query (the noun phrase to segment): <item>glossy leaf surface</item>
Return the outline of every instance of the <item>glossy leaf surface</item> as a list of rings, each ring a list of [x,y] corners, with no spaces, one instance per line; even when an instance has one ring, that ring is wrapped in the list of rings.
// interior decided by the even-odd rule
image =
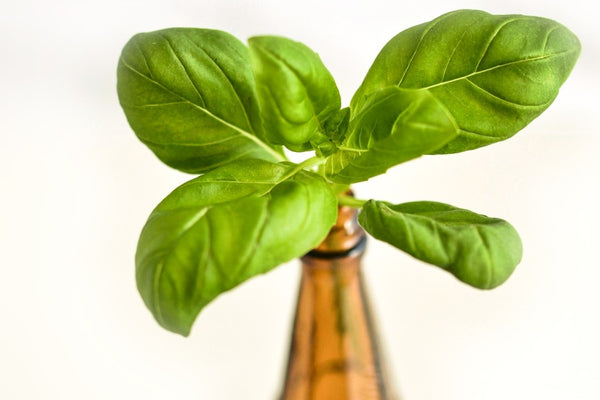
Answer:
[[[483,289],[491,289],[501,284],[509,277],[522,258],[522,246],[520,238],[515,229],[507,221],[489,217],[441,203],[423,201],[392,205],[385,202],[369,200],[359,214],[359,221],[365,230],[378,239],[386,242],[425,262],[436,265],[448,271],[467,284]]]
[[[174,28],[154,32],[137,34],[124,46],[118,67],[118,92],[120,101],[129,122],[139,139],[147,145],[163,162],[182,171],[198,173],[207,171],[238,159],[256,158],[276,161],[282,159],[276,150],[266,144],[263,137],[253,77],[247,48],[233,36],[221,31],[189,28]]]
[[[316,53],[303,44],[286,38],[274,36],[258,36],[248,40],[251,54],[263,119],[265,124],[265,132],[269,141],[276,144],[281,144],[295,151],[311,150],[310,140],[323,131],[323,124],[331,115],[340,109],[341,103],[339,92],[333,78]]]
[[[482,11],[461,10],[446,14],[430,22],[405,30],[393,38],[384,46],[352,100],[353,113],[360,112],[368,94],[389,86],[427,90],[450,111],[460,128],[458,137],[433,153],[452,153],[473,149],[509,138],[544,111],[552,102],[574,65],[580,51],[580,44],[576,36],[562,25],[549,19],[519,15],[491,15]]]
[[[219,168],[182,185],[165,198],[151,214],[141,234],[136,255],[136,275],[138,288],[146,304],[160,324],[167,329],[187,336],[197,315],[203,307],[221,293],[258,274],[264,273],[281,264],[304,254],[320,243],[334,223],[337,215],[337,201],[328,184],[318,175],[305,171],[295,172],[294,167],[286,164],[275,164],[259,160],[247,160]]]
[[[390,167],[431,152],[443,146],[457,135],[457,127],[446,109],[431,95],[426,91],[405,90],[395,87],[389,87],[371,95],[359,113],[350,123],[347,135],[336,153],[328,158],[325,169],[327,176],[334,181],[340,183],[348,183],[359,182],[383,173]]]

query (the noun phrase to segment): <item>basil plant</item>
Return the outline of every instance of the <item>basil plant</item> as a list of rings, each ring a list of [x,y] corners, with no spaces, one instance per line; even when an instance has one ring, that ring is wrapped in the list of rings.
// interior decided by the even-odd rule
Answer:
[[[386,172],[389,168],[424,155],[454,153],[476,149],[511,137],[544,111],[552,103],[580,54],[580,43],[573,33],[553,20],[521,15],[493,15],[477,10],[461,10],[445,14],[432,21],[407,29],[392,38],[379,53],[348,107],[343,107],[334,79],[317,54],[303,44],[280,36],[259,36],[248,39],[248,47],[228,33],[211,29],[177,28],[137,34],[125,45],[118,63],[118,92],[120,103],[135,134],[166,165],[197,176],[168,194],[152,211],[141,233],[135,257],[137,285],[143,300],[161,326],[187,337],[198,313],[217,296],[251,278],[310,251],[325,238],[336,219],[339,204],[359,208],[358,221],[368,233],[425,262],[438,266],[475,288],[491,289],[506,281],[522,257],[522,243],[516,230],[506,221],[435,201],[418,201],[400,204],[352,198],[346,194],[350,184],[361,182]],[[315,152],[299,164],[288,161],[284,148],[297,152]]]

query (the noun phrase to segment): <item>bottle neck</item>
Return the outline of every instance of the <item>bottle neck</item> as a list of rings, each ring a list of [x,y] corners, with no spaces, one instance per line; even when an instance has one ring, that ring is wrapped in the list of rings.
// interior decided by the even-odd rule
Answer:
[[[390,400],[389,394],[381,364],[377,339],[361,271],[361,259],[366,245],[366,234],[358,224],[356,210],[349,207],[340,207],[337,221],[324,241],[317,247],[302,258],[302,276],[286,374],[281,400]]]
[[[340,206],[338,210],[338,216],[336,222],[325,239],[315,248],[303,257],[303,262],[305,258],[334,259],[353,257],[360,258],[364,252],[366,245],[366,233],[358,223],[357,218],[357,210],[347,206]]]

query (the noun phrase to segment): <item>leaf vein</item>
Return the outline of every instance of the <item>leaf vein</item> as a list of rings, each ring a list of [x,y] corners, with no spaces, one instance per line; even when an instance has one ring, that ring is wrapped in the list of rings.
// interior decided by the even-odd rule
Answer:
[[[136,40],[135,45],[137,47],[141,54],[145,65],[148,70],[149,75],[153,78],[153,74],[149,64],[148,61],[147,57],[139,43]]]
[[[560,26],[555,26],[548,31],[544,39],[542,50],[542,52],[545,52],[551,33],[560,28]]]
[[[453,49],[444,68],[442,76],[442,81],[444,81],[446,76],[447,70],[456,52],[456,51],[469,30],[475,23],[476,22],[472,22],[468,27],[466,27],[462,34],[460,38],[456,43],[456,44]]]
[[[152,140],[144,138],[138,135],[139,139],[146,144],[150,144],[160,146],[171,146],[194,147],[202,147],[219,144],[239,138],[234,135],[228,136],[224,138],[206,142],[201,142],[197,143],[191,142],[164,143],[163,143]]]
[[[239,281],[240,276],[248,266],[251,262],[259,247],[260,242],[268,224],[270,215],[270,210],[269,208],[271,203],[272,197],[270,194],[267,194],[264,196],[267,200],[265,204],[265,215],[258,233],[252,246],[252,251],[248,251],[246,255],[244,260],[241,260],[240,264],[240,268],[236,272],[234,279],[235,281]]]
[[[252,130],[252,125],[249,119],[248,113],[240,96],[230,79],[223,69],[208,53],[205,49],[200,46],[188,36],[186,35],[186,39],[190,42],[197,48],[201,50],[207,57],[217,68],[219,71],[225,78],[231,88],[235,94],[235,96],[241,107],[243,111],[244,116],[250,130]]]
[[[486,69],[473,72],[466,75],[451,79],[446,81],[442,81],[431,85],[420,88],[418,89],[425,90],[430,89],[455,82],[475,76],[487,73],[494,70],[510,66],[529,62],[533,62],[557,56],[574,52],[574,50],[567,50],[560,52],[527,58],[508,62],[491,67]]]
[[[485,237],[482,233],[480,229],[480,225],[475,224],[472,225],[480,240],[484,250],[485,257],[487,261],[485,264],[487,272],[487,282],[485,287],[489,287],[493,281],[493,273],[494,269],[492,263],[489,245]]]
[[[184,224],[179,234],[173,242],[171,246],[165,250],[167,255],[159,261],[157,265],[153,282],[153,291],[154,307],[157,314],[157,318],[161,324],[164,324],[164,317],[162,314],[160,303],[160,290],[159,286],[163,276],[165,260],[172,252],[177,245],[178,241],[205,215],[208,210],[208,207],[203,207],[194,215],[190,219],[186,224]]]
[[[256,44],[254,45],[262,49],[264,53],[265,53],[273,59],[280,64],[282,64],[289,69],[296,78],[302,85],[305,92],[305,95],[311,107],[313,117],[306,121],[305,124],[312,120],[315,119],[320,132],[324,131],[323,130],[321,123],[316,112],[315,105],[312,98],[308,94],[306,87],[298,72],[287,62],[276,54],[268,51],[261,46]],[[274,102],[280,110],[279,106],[275,100]],[[273,97],[270,89],[269,87],[269,92],[271,95]],[[290,120],[285,117],[287,120]]]
[[[438,24],[442,20],[451,16],[451,14],[447,14],[431,22],[425,29],[421,35],[418,42],[404,71],[402,76],[397,84],[397,87],[401,85],[408,71],[412,65],[412,63],[425,38],[432,28]]]
[[[206,102],[205,102],[203,97],[200,92],[200,90],[192,78],[187,66],[183,61],[181,56],[177,52],[169,39],[163,34],[158,34],[166,42],[169,49],[174,57],[184,70],[186,78],[194,89],[197,95],[203,106],[206,106]]]
[[[519,18],[512,18],[505,21],[501,24],[497,26],[495,30],[490,37],[483,52],[478,61],[473,71],[477,71],[481,63],[487,54],[491,45],[499,33],[504,27],[512,22],[519,20]]]
[[[130,65],[121,57],[121,61],[125,67],[129,69],[136,74],[167,92],[183,100],[215,120],[229,128],[234,130],[257,145],[280,161],[285,161],[284,157],[257,137],[251,133],[246,131],[239,127],[222,119],[211,112],[207,109],[191,101],[185,97],[167,88],[159,82],[145,75]]]
[[[470,79],[466,77],[466,81],[468,82],[480,91],[489,96],[501,102],[520,108],[537,108],[544,107],[550,103],[536,104],[526,104],[520,103],[503,98],[493,93],[474,82]]]

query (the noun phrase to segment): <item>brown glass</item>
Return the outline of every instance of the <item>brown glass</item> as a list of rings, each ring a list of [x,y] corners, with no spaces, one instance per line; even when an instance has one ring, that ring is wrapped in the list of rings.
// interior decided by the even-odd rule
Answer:
[[[302,258],[302,277],[285,380],[281,400],[391,400],[390,388],[386,381],[382,368],[377,339],[364,287],[360,264],[366,241],[365,233],[356,221],[356,211],[348,207],[340,207],[337,221],[326,239],[315,249]]]

